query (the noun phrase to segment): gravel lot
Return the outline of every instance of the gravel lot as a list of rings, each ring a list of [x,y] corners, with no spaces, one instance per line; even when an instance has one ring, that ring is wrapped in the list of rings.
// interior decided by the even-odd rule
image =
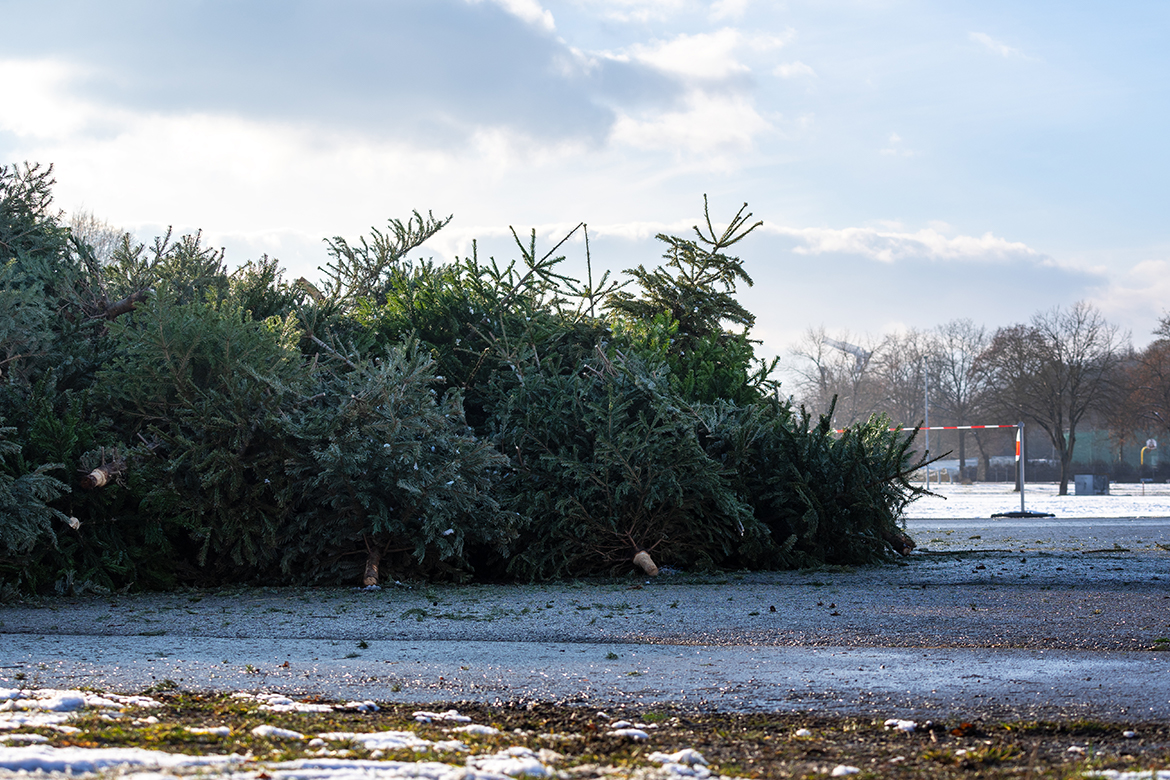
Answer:
[[[0,607],[0,685],[95,686],[129,692],[168,679],[192,690],[270,690],[303,695],[412,701],[550,701],[605,706],[622,702],[674,702],[732,711],[787,710],[978,717],[1090,717],[1105,720],[1170,718],[1170,552],[1165,546],[1170,520],[1033,521],[1023,530],[1018,521],[912,519],[908,527],[926,550],[891,565],[859,569],[827,568],[794,572],[693,575],[680,573],[530,586],[396,584],[380,590],[265,588],[46,599]]]

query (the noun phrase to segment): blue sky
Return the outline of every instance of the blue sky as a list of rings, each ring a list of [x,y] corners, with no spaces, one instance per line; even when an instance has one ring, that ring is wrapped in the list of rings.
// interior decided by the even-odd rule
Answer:
[[[147,238],[173,224],[180,231],[200,229],[236,263],[267,253],[279,257],[294,275],[316,276],[327,236],[354,237],[416,208],[456,219],[423,253],[440,259],[466,253],[476,237],[483,252],[509,258],[508,225],[552,241],[581,220],[589,224],[594,264],[618,269],[658,260],[655,232],[684,230],[699,218],[706,193],[716,219],[728,219],[745,200],[766,226],[739,247],[757,286],[742,293],[767,354],[782,354],[811,325],[839,334],[879,334],[966,316],[992,327],[1025,320],[1035,311],[1089,299],[1142,346],[1170,303],[1168,100],[1170,6],[1164,3],[974,2],[679,0],[345,0],[0,2],[0,160],[55,163],[59,207],[85,210]],[[569,244],[570,265],[583,268],[583,245]]]

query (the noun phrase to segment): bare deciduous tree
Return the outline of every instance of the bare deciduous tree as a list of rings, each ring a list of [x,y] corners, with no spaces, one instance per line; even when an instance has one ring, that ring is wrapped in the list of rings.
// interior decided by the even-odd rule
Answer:
[[[980,374],[975,369],[977,359],[989,345],[987,330],[969,319],[958,319],[938,326],[933,335],[930,352],[933,383],[932,401],[946,424],[959,426],[990,423],[980,415],[986,414],[987,389]],[[978,478],[985,479],[990,457],[985,441],[977,431],[972,431],[980,454]],[[958,434],[958,453],[961,477],[966,471],[966,431],[960,430]]]
[[[1145,423],[1153,426],[1170,440],[1170,312],[1162,317],[1154,334],[1160,337],[1138,354],[1133,369],[1133,401],[1138,407],[1141,420]]]
[[[75,238],[91,247],[97,260],[104,265],[112,259],[115,250],[121,242],[126,232],[116,228],[109,223],[95,216],[92,211],[81,210],[73,213],[69,216],[68,225],[71,233]]]
[[[814,411],[826,413],[836,395],[835,423],[844,426],[860,420],[866,420],[879,409],[877,401],[880,396],[877,377],[872,369],[872,360],[877,348],[867,343],[861,346],[851,343],[849,333],[844,333],[840,339],[830,338],[822,326],[807,330],[801,342],[789,351],[796,359],[797,389],[801,402]]]
[[[875,377],[879,390],[878,403],[881,411],[889,415],[893,422],[911,428],[924,422],[924,400],[924,361],[930,352],[930,344],[926,333],[912,329],[903,333],[889,336],[882,343],[873,360]]]
[[[1034,422],[1047,434],[1060,458],[1060,494],[1066,496],[1078,425],[1090,411],[1102,409],[1112,398],[1116,385],[1116,376],[1124,341],[1116,326],[1108,323],[1094,307],[1084,301],[1066,309],[1057,308],[1035,315],[1030,322],[999,329],[980,358],[978,367],[998,408]]]

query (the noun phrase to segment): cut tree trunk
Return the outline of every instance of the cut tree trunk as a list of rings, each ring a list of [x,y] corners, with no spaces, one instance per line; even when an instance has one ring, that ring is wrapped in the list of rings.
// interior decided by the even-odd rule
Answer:
[[[656,576],[660,571],[648,553],[644,550],[637,552],[633,559],[634,563],[645,572],[648,576]]]
[[[365,571],[363,577],[363,586],[368,587],[373,587],[378,585],[379,581],[379,568],[381,556],[381,552],[375,548],[368,547]]]
[[[135,310],[137,303],[141,302],[147,298],[151,292],[150,290],[141,290],[125,298],[110,304],[105,310],[104,315],[108,320],[113,320],[121,315]]]
[[[891,546],[895,551],[904,556],[909,555],[916,545],[912,538],[905,534],[882,530],[881,535]]]
[[[113,481],[120,474],[126,471],[128,465],[124,459],[118,458],[109,463],[104,463],[87,474],[79,480],[79,486],[86,490],[92,490],[104,487]]]

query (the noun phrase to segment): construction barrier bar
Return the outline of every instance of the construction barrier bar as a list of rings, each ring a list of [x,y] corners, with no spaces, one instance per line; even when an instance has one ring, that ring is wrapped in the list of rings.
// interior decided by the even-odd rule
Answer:
[[[918,428],[918,430],[971,430],[988,429],[1011,428],[1019,428],[1018,424],[1010,425],[979,425],[957,426],[923,426]],[[897,426],[887,429],[891,431],[906,430],[913,430],[913,427],[903,426]],[[834,429],[835,433],[844,433],[847,429]]]

